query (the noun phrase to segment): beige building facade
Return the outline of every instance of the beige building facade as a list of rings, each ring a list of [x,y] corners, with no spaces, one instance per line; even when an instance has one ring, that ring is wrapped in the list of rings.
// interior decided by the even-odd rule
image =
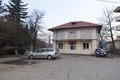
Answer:
[[[120,7],[119,5],[114,11],[114,12],[119,14],[117,17],[115,17],[116,22],[120,22]],[[117,36],[117,40],[120,40],[120,25],[118,25],[117,27],[116,25]]]
[[[115,47],[116,49],[120,49],[120,23],[117,27],[116,25],[117,37],[117,39],[115,41]],[[114,19],[116,19],[116,22],[120,22],[120,6],[119,6],[113,11],[116,13],[118,13],[118,16]]]
[[[57,26],[53,28],[49,29],[49,30],[53,32],[53,45],[54,47],[59,49],[60,51],[60,53],[67,54],[84,54],[89,55],[94,53],[94,51],[98,46],[98,34],[100,31],[102,26],[97,24],[87,22],[81,21],[77,21],[75,22],[71,22],[63,24],[59,26]]]

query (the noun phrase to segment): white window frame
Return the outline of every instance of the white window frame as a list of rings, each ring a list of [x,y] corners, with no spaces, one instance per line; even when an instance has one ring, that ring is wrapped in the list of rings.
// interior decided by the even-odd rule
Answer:
[[[60,49],[64,49],[64,45],[61,41],[59,44],[58,42],[58,48]]]
[[[84,50],[88,50],[90,47],[90,46],[89,42],[84,42],[83,44],[83,48]]]
[[[76,44],[70,44],[70,50],[76,50]]]

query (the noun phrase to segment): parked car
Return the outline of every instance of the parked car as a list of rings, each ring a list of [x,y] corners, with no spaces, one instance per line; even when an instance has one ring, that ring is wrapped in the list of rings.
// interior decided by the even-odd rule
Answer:
[[[55,58],[60,57],[60,54],[58,49],[54,48],[41,48],[37,50],[28,54],[28,58],[30,59],[39,58],[46,58],[50,60]]]
[[[100,48],[95,50],[95,55],[98,57],[107,57],[107,53],[106,50]]]

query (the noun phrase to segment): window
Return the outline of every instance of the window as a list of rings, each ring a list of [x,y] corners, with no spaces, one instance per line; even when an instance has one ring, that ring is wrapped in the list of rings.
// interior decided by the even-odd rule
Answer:
[[[40,53],[38,52],[46,52],[46,49],[39,49],[34,52]]]
[[[46,52],[48,50],[46,49],[41,49],[40,53],[41,52]]]
[[[83,43],[83,49],[89,49],[89,43]]]
[[[47,51],[48,52],[52,52],[55,51],[51,48],[48,48]]]
[[[77,37],[77,33],[74,29],[74,31],[69,31],[68,34],[68,39],[76,39]]]
[[[59,49],[63,49],[63,43],[59,43],[58,46]]]
[[[70,34],[75,34],[75,31],[71,31]]]
[[[75,44],[70,44],[70,50],[75,50],[76,48]]]

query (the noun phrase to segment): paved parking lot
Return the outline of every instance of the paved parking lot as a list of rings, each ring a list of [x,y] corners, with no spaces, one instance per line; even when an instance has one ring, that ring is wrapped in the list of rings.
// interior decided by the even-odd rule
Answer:
[[[99,58],[92,56],[84,56],[76,55],[78,56],[66,55],[62,55],[61,58],[60,58],[56,60],[43,60],[45,59],[39,60],[41,59],[35,60],[31,60],[23,59],[15,57],[9,58],[1,58],[0,61],[0,80],[120,80],[120,57],[108,58]],[[3,62],[10,61],[12,60],[12,61],[17,60],[27,61],[29,63],[25,65],[19,64],[20,65],[12,64],[7,64]],[[35,62],[35,64],[30,64],[33,62]]]

